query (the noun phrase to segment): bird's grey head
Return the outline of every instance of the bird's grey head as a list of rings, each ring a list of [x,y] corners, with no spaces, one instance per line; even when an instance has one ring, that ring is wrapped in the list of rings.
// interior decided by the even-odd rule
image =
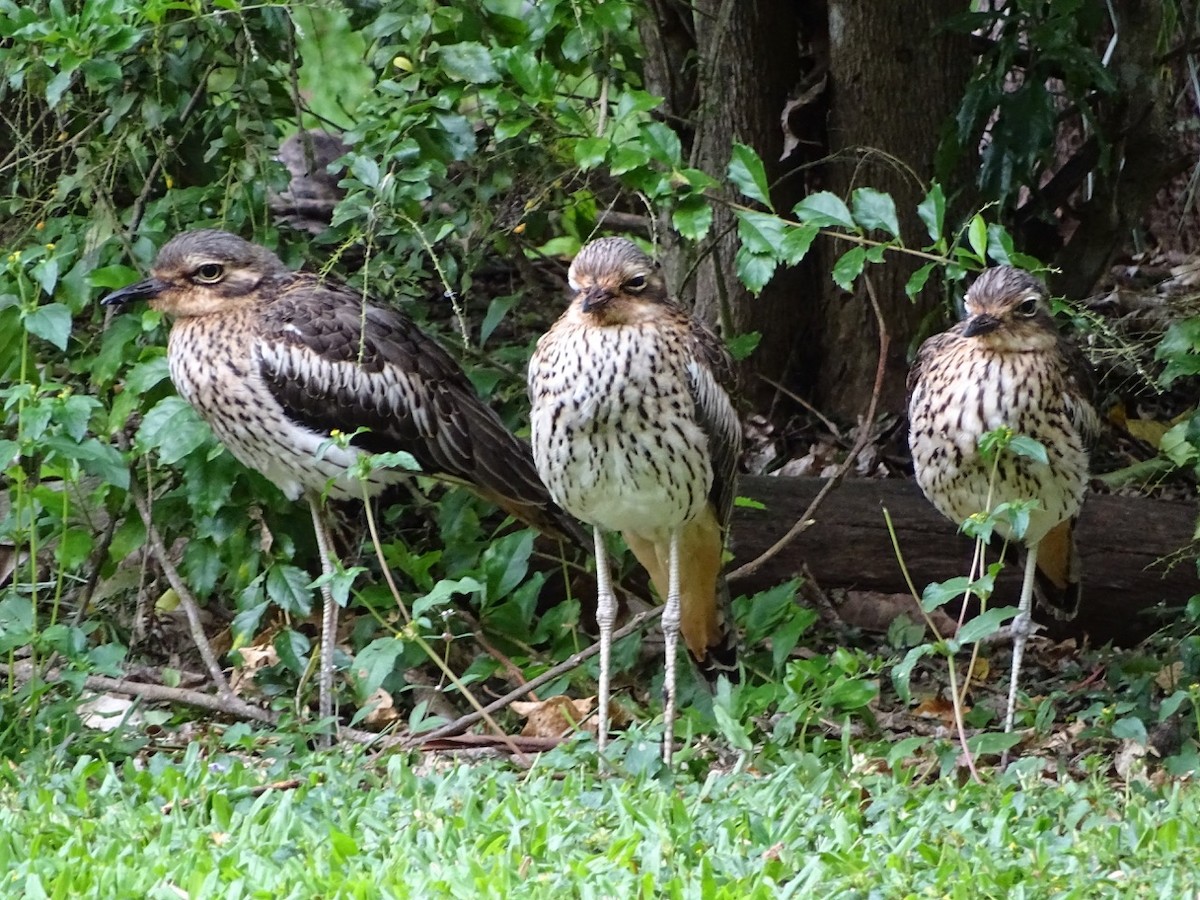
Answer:
[[[666,287],[659,265],[630,240],[620,237],[607,237],[590,242],[582,248],[569,269],[568,281],[582,312],[609,324],[629,321],[638,309],[667,299]]]
[[[1049,294],[1043,282],[1028,272],[1009,266],[988,268],[973,282],[964,299],[967,316],[962,331],[964,336],[978,339],[999,349],[1018,351],[1040,349],[1057,338],[1048,304]]]
[[[287,275],[289,271],[273,252],[225,231],[204,229],[181,233],[162,247],[152,267],[152,277],[108,295],[101,303],[108,305],[121,305],[138,300],[149,300],[152,307],[177,317],[195,316],[229,311],[241,303],[258,298],[258,291],[265,281]]]

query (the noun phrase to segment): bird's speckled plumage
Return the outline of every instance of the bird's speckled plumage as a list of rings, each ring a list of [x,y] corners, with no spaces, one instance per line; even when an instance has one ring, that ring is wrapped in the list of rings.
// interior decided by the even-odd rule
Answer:
[[[1047,292],[1039,279],[1012,267],[995,267],[982,273],[966,295],[967,318],[949,330],[924,342],[909,375],[910,442],[918,482],[926,496],[947,517],[957,522],[1008,501],[1038,499],[1041,508],[1033,511],[1023,540],[1027,547],[1042,543],[1038,557],[1040,597],[1061,613],[1072,614],[1079,598],[1080,569],[1072,532],[1088,480],[1088,454],[1100,424],[1091,400],[1091,376],[1083,357],[1057,334],[1047,306]],[[977,451],[980,437],[1002,426],[1039,441],[1047,450],[1048,464],[1006,453],[1000,460],[994,493],[988,498],[990,466]],[[997,530],[1007,537],[1003,522]]]
[[[169,362],[173,382],[237,459],[264,474],[293,500],[308,492],[341,498],[362,496],[362,487],[345,473],[361,452],[410,452],[426,473],[463,483],[524,521],[556,535],[581,535],[578,525],[553,504],[534,467],[528,447],[511,434],[491,409],[481,402],[455,360],[399,311],[379,307],[361,293],[337,282],[289,270],[271,251],[224,232],[202,229],[178,235],[160,250],[150,279],[112,295],[110,303],[142,298],[174,318],[169,339]],[[371,473],[371,493],[405,476],[404,471],[378,468]],[[350,448],[340,448],[328,440],[333,429],[351,435],[362,427],[370,430],[350,438]]]
[[[620,531],[662,595],[666,598],[669,537],[681,528],[682,633],[692,654],[705,669],[727,668],[733,664],[735,642],[721,566],[725,532],[731,512],[741,429],[728,393],[729,359],[718,338],[669,297],[658,266],[629,240],[604,237],[585,246],[570,267],[569,280],[575,295],[568,310],[539,341],[529,369],[533,450],[538,470],[557,503],[592,526]]]

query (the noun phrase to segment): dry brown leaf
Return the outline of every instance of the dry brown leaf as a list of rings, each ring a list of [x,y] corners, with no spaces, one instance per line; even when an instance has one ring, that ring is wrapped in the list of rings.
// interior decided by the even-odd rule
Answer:
[[[557,695],[542,701],[513,702],[512,707],[515,712],[527,720],[520,734],[526,737],[556,738],[577,728],[586,720],[595,705],[596,697],[591,697],[573,700],[563,695]],[[596,727],[591,721],[583,726],[594,732]]]
[[[921,718],[936,719],[951,727],[955,723],[954,708],[953,703],[939,695],[924,698],[913,710],[911,714]],[[964,715],[969,712],[970,707],[964,705],[963,710]]]
[[[1177,689],[1181,681],[1183,673],[1183,665],[1182,661],[1177,661],[1160,669],[1155,678],[1155,683],[1166,693],[1170,693]]]
[[[254,675],[261,668],[277,664],[279,660],[277,652],[271,642],[256,646],[241,647],[238,652],[242,660],[242,664],[234,667],[230,677],[230,689],[240,697],[254,696],[258,694],[258,689],[254,681]]]
[[[393,696],[380,686],[362,706],[370,709],[363,720],[364,724],[370,727],[381,728],[399,719],[399,714],[395,707],[395,702]]]
[[[838,605],[838,614],[846,624],[869,631],[886,632],[894,620],[904,614],[917,623],[925,622],[920,607],[916,600],[909,594],[866,591],[847,591],[845,600]],[[935,610],[929,615],[942,635],[954,634],[957,624],[941,610]]]

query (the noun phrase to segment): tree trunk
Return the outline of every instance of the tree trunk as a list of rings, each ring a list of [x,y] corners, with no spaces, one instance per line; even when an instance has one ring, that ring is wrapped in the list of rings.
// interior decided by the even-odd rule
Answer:
[[[920,3],[880,3],[876,0],[829,0],[830,96],[828,189],[848,199],[853,188],[868,186],[890,193],[896,202],[904,244],[920,248],[929,239],[914,211],[934,174],[935,156],[943,128],[953,117],[970,74],[973,58],[967,36],[938,30],[950,16],[963,11],[962,0],[926,0]],[[877,327],[863,283],[852,297],[827,280],[821,287],[820,300],[809,330],[816,335],[799,376],[816,406],[836,418],[850,421],[867,406],[876,372]],[[883,265],[867,269],[891,339],[880,409],[895,412],[903,410],[905,375],[914,339],[923,336],[922,322],[938,310],[942,299],[933,282],[913,303],[906,295],[904,286],[921,261],[891,253]],[[827,240],[820,243],[821,270],[827,272],[850,245]]]
[[[665,112],[681,133],[691,164],[723,180],[734,141],[752,146],[765,161],[769,181],[774,182],[789,171],[793,163],[782,164],[783,136],[779,119],[792,90],[804,74],[797,54],[798,6],[793,0],[699,0],[689,6],[674,0],[649,0],[650,14],[643,23],[642,35],[647,48],[645,75],[648,90],[666,96]],[[696,314],[710,322],[719,321],[728,336],[757,331],[762,337],[755,353],[739,373],[742,392],[760,407],[775,391],[755,376],[758,372],[778,380],[786,369],[795,345],[792,323],[805,293],[805,271],[780,271],[757,298],[751,295],[738,280],[734,261],[739,245],[733,214],[718,203],[710,236],[699,248],[666,247],[665,261],[669,281],[681,294],[694,297]],[[796,177],[775,185],[772,196],[777,208],[786,211],[804,195],[803,184]],[[689,41],[693,69],[683,67]]]

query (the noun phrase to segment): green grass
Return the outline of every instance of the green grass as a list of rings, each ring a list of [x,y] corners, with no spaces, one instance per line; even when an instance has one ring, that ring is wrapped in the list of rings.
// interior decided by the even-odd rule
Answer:
[[[1200,800],[1187,782],[1154,788],[1103,781],[1051,782],[1014,768],[981,786],[960,786],[945,778],[920,786],[894,774],[853,775],[837,760],[800,753],[770,772],[665,773],[652,763],[653,745],[627,742],[626,766],[643,761],[645,773],[598,776],[590,743],[545,755],[528,774],[500,762],[467,764],[413,755],[376,760],[343,752],[281,760],[205,752],[195,744],[179,756],[160,754],[116,766],[87,756],[72,765],[30,762],[5,773],[0,793],[0,896],[174,898],[441,897],[1010,897],[1179,896],[1196,885],[1195,847],[1200,844]],[[253,794],[253,787],[284,778],[300,780],[298,787]]]

